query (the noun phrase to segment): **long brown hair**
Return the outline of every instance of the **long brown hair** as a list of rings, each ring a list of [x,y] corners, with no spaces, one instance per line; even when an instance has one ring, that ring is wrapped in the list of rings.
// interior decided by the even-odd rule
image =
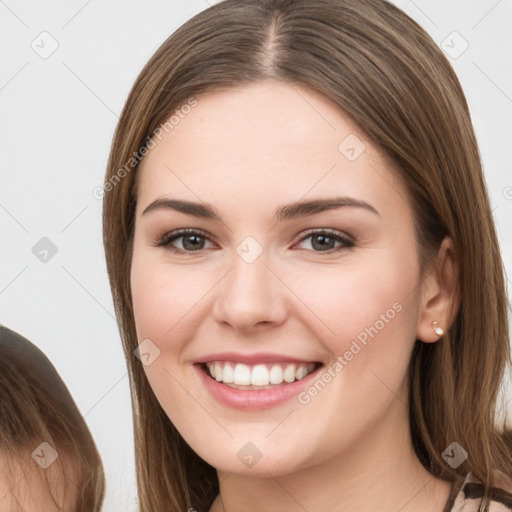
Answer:
[[[210,90],[265,80],[274,80],[317,90],[339,107],[381,152],[404,181],[413,207],[418,251],[424,274],[433,270],[434,257],[445,234],[453,238],[457,255],[460,304],[455,319],[439,343],[427,344],[417,340],[409,368],[411,433],[417,456],[429,471],[450,481],[470,471],[485,484],[486,496],[494,482],[493,469],[512,475],[511,435],[495,424],[500,387],[505,367],[510,361],[504,272],[477,145],[465,96],[450,63],[424,29],[399,9],[383,0],[225,0],[195,15],[171,35],[145,65],[130,92],[114,136],[104,186],[103,233],[108,273],[129,373],[132,394],[137,480],[141,510],[208,510],[219,489],[215,470],[193,452],[161,409],[133,352],[137,345],[130,285],[130,276],[137,191],[137,166],[161,125],[181,106]],[[441,453],[455,440],[470,454],[466,461],[456,469],[446,464]]]
[[[17,502],[20,492],[27,496],[35,477],[40,479],[51,495],[57,510],[68,512],[100,512],[105,492],[105,477],[100,456],[88,427],[69,391],[51,362],[39,348],[26,338],[4,326],[0,325],[0,457],[2,469],[0,476]],[[57,488],[63,489],[65,495],[63,499],[69,505],[64,509],[56,500]],[[57,465],[58,471],[52,468],[52,477],[48,477],[49,463]],[[44,465],[37,465],[36,460],[46,460]],[[50,460],[50,455],[57,457],[54,461]],[[37,459],[38,455],[48,459]]]

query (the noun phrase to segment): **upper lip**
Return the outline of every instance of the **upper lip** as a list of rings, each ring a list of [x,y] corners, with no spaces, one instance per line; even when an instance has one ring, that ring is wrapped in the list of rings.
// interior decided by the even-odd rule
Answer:
[[[302,359],[282,354],[270,353],[262,353],[264,352],[249,354],[244,354],[232,352],[223,352],[221,353],[209,354],[197,359],[194,363],[204,363],[214,361],[229,361],[238,363],[249,364],[279,362],[313,363],[318,361],[311,359]]]

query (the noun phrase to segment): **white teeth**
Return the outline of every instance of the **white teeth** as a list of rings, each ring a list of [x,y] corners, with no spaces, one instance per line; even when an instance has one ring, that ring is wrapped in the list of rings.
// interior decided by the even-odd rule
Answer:
[[[243,364],[237,364],[234,371],[234,378],[233,383],[239,385],[251,385],[251,371],[249,367]]]
[[[231,365],[229,364],[224,364],[224,367],[222,377],[222,381],[225,383],[234,383],[234,371]]]
[[[254,366],[251,373],[251,385],[262,386],[269,384],[269,372],[265,365],[261,364]]]
[[[287,363],[276,363],[249,365],[238,363],[219,361],[205,363],[210,374],[216,381],[239,386],[257,386],[280,385],[284,382],[291,383],[296,380],[300,380],[313,371],[315,367],[314,363],[305,364]]]
[[[271,367],[269,378],[270,384],[281,384],[283,381],[283,373],[282,369],[280,365],[275,364]]]
[[[214,365],[215,380],[222,381],[223,379],[223,369],[221,365],[221,363],[217,362]]]
[[[283,378],[286,382],[290,383],[294,381],[295,379],[295,364],[291,364],[286,367],[286,368],[283,373]]]

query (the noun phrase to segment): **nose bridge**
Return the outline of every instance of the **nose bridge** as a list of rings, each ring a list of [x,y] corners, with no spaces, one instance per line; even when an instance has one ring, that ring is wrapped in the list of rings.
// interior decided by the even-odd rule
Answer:
[[[260,249],[257,255],[258,250],[250,239],[246,243],[242,242],[233,255],[231,271],[225,276],[222,286],[217,295],[215,307],[215,313],[217,320],[227,322],[238,328],[247,328],[262,322],[277,322],[281,321],[285,312],[284,298],[280,290],[279,280],[268,267],[269,263],[268,253]]]

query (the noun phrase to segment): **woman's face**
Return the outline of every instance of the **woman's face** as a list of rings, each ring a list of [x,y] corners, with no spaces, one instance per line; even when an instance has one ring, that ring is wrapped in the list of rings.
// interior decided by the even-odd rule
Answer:
[[[272,81],[206,93],[175,117],[173,130],[160,131],[140,168],[131,280],[137,334],[146,375],[161,406],[188,444],[207,462],[223,471],[255,475],[282,475],[352,453],[355,447],[369,451],[386,450],[386,441],[408,431],[406,372],[421,315],[420,275],[411,210],[402,183],[373,146],[329,100],[307,89]],[[266,390],[235,390],[229,382],[234,378],[241,384],[285,381]],[[215,375],[228,382],[222,383],[206,375],[200,362],[220,361]],[[288,382],[305,370],[320,367],[294,384]],[[148,207],[156,200],[169,200],[168,205]],[[167,235],[167,246],[155,244]],[[182,229],[191,229],[192,233],[176,235]]]

